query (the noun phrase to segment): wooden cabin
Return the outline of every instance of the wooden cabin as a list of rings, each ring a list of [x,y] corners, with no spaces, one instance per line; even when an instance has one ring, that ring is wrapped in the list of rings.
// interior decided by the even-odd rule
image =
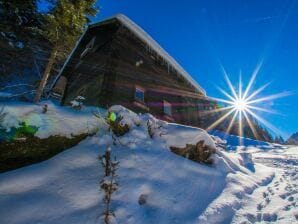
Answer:
[[[84,105],[94,105],[104,107],[119,104],[137,112],[148,112],[161,119],[194,126],[206,127],[210,116],[204,116],[205,112],[216,108],[216,103],[208,98],[203,88],[157,43],[141,28],[124,15],[118,15],[101,22],[90,25],[81,37],[63,67],[52,89],[52,95],[61,100],[62,105],[67,105],[76,97],[80,95],[86,98]]]

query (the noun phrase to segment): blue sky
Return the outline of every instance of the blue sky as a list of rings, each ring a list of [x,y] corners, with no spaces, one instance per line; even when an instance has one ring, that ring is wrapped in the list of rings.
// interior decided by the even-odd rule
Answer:
[[[98,16],[92,21],[99,21],[118,13],[122,13],[126,15],[139,25],[147,32],[184,67],[203,88],[207,91],[207,95],[214,97],[225,97],[217,90],[216,85],[228,90],[220,65],[223,65],[232,81],[237,86],[241,70],[244,85],[248,83],[250,77],[258,63],[263,62],[262,66],[255,82],[254,89],[272,81],[271,85],[259,96],[263,96],[288,91],[298,92],[298,31],[297,27],[298,21],[298,2],[294,0],[187,0],[183,1],[167,0],[100,0],[97,4],[100,9]],[[298,95],[293,95],[284,98],[262,103],[262,107],[278,111],[281,115],[264,113],[260,114],[279,129],[285,138],[298,130]]]

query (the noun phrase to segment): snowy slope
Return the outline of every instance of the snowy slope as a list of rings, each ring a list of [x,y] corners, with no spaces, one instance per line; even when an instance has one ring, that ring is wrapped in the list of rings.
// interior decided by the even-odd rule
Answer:
[[[113,194],[111,208],[115,215],[115,223],[230,223],[238,209],[246,205],[246,200],[253,191],[270,183],[275,176],[274,169],[265,166],[258,163],[254,165],[254,172],[239,164],[244,162],[238,153],[230,153],[222,151],[218,148],[214,157],[215,164],[211,166],[196,163],[179,156],[169,151],[169,146],[183,146],[187,143],[192,143],[201,140],[212,147],[216,144],[205,131],[197,128],[163,122],[147,114],[139,116],[120,106],[115,106],[111,110],[124,117],[123,122],[130,125],[130,132],[121,137],[113,139],[110,133],[104,125],[100,126],[97,135],[89,137],[76,146],[44,162],[6,173],[0,174],[0,223],[102,223],[102,216],[104,209],[103,192],[98,185],[104,174],[98,156],[103,154],[108,145],[112,147],[112,155],[117,157],[120,163],[117,173],[118,190]],[[148,120],[158,127],[153,138],[148,135],[147,124]],[[147,202],[141,206],[138,202],[142,194],[147,196]]]

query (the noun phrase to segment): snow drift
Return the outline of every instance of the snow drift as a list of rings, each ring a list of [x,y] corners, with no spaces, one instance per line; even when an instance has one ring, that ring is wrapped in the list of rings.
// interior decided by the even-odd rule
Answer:
[[[38,105],[29,103],[13,102],[5,103],[1,103],[0,106],[7,115],[6,115],[1,123],[1,126],[9,131],[10,128],[15,127],[19,127],[22,122],[24,122],[28,125],[34,126],[38,128],[38,130],[35,134],[36,137],[42,138],[46,138],[50,136],[58,135],[68,137],[72,137],[72,135],[78,135],[84,133],[94,133],[100,125],[100,121],[96,117],[92,116],[92,112],[100,110],[100,109],[93,107],[86,107],[81,110],[75,110],[69,107],[62,107],[57,105],[50,101],[44,101]],[[46,104],[48,107],[47,112],[44,114],[42,113],[43,107]]]

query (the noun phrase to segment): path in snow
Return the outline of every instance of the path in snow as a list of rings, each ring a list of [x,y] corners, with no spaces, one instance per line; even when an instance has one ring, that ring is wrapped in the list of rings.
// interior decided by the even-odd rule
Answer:
[[[289,224],[294,223],[298,223],[298,147],[293,147],[285,151],[264,152],[254,153],[254,161],[275,169],[276,173],[274,178],[268,185],[257,188],[248,198],[241,209],[237,211],[233,221],[233,223],[261,223],[268,222],[287,223]]]

